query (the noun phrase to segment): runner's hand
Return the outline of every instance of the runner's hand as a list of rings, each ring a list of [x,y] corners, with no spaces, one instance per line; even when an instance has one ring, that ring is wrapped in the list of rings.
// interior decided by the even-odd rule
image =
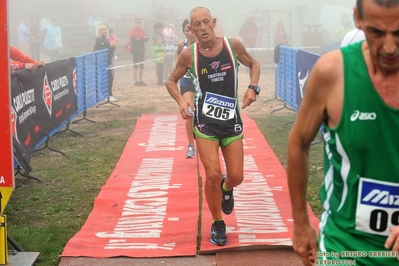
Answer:
[[[241,108],[243,109],[250,105],[251,104],[256,101],[256,94],[254,90],[252,89],[247,89],[246,93],[245,94],[244,93],[243,104]]]
[[[294,226],[294,232],[293,247],[295,251],[300,257],[302,261],[305,266],[309,266],[313,265],[316,259],[317,249],[317,238],[316,233],[313,227],[309,224],[304,226]]]
[[[186,101],[183,100],[179,105],[180,107],[180,112],[183,119],[189,119],[193,117],[193,116],[189,111],[189,107],[194,113],[195,107],[191,105],[191,104]]]
[[[392,249],[392,251],[399,251],[399,226],[394,227],[390,228],[390,233],[385,243],[385,248],[388,249]],[[399,260],[399,257],[398,258]]]

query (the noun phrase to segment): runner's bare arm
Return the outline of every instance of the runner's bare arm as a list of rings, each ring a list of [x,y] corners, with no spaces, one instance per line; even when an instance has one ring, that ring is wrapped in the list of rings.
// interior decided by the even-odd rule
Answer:
[[[246,49],[242,43],[238,40],[234,38],[231,39],[233,48],[239,62],[246,66],[250,68],[250,84],[247,85],[258,85],[259,80],[260,76],[260,65],[258,61],[254,58],[252,56]],[[256,92],[252,89],[247,89],[244,95],[243,101],[242,108],[243,109],[253,103],[256,99]]]
[[[175,62],[177,62],[178,58],[181,53],[183,49],[184,42],[180,42],[177,47],[176,51],[175,52]]]
[[[309,173],[309,154],[310,146],[323,122],[328,120],[328,105],[334,104],[335,93],[336,89],[339,72],[337,65],[339,64],[338,55],[330,54],[321,57],[316,63],[312,70],[306,85],[306,90],[305,95],[300,107],[297,118],[289,135],[288,144],[288,155],[287,168],[288,182],[292,208],[292,213],[294,221],[294,241],[293,246],[305,265],[312,265],[316,258],[317,246],[317,239],[315,231],[309,221],[306,198]]]
[[[183,49],[183,50],[177,60],[176,65],[169,77],[165,83],[167,89],[169,93],[179,106],[180,108],[180,112],[183,118],[186,119],[191,117],[191,114],[189,114],[187,109],[189,105],[193,110],[195,109],[193,104],[186,101],[181,95],[177,86],[177,82],[183,77],[191,66],[192,60],[191,49]]]

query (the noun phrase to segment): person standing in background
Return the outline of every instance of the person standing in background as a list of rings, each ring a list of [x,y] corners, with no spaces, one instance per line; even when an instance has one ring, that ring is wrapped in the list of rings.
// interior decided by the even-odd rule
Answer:
[[[284,26],[284,25],[281,21],[277,23],[277,28],[274,34],[274,44],[275,46],[279,45],[284,46],[289,46],[289,38]]]
[[[49,50],[50,54],[50,61],[52,62],[58,60],[59,60],[63,47],[62,38],[62,33],[60,28],[57,24],[57,20],[52,18],[51,23],[51,24],[48,29],[44,43],[44,46]]]
[[[40,34],[41,34],[39,21],[37,16],[33,16],[31,19],[31,24],[29,28],[29,30],[31,34],[30,43],[31,57],[37,61],[40,61],[40,57],[41,39]]]
[[[18,34],[19,48],[23,53],[27,55],[30,54],[30,40],[31,34],[29,30],[29,22],[28,18],[24,17],[18,27]]]
[[[165,28],[163,30],[163,35],[165,39],[166,45],[165,43],[166,48],[166,52],[165,65],[164,72],[165,78],[167,78],[172,70],[174,61],[174,56],[176,48],[177,42],[177,34],[173,23],[170,19],[167,24]]]
[[[149,40],[148,36],[145,31],[141,28],[142,20],[141,18],[135,18],[135,25],[130,32],[129,37],[131,45],[131,51],[133,59],[133,68],[134,86],[144,86],[148,85],[143,81],[143,75],[145,56],[145,43]]]
[[[223,37],[224,35],[223,29],[220,24],[220,22],[217,16],[215,16],[216,22],[215,29],[215,33],[216,37]]]
[[[163,86],[164,85],[163,78],[163,66],[165,62],[165,58],[166,50],[165,45],[164,45],[162,36],[158,36],[156,37],[155,38],[155,43],[153,47],[153,58],[155,61],[156,65],[156,69],[157,85]]]
[[[46,36],[47,34],[48,27],[51,25],[51,21],[50,16],[47,12],[44,17],[41,19],[40,24],[40,30],[41,42],[43,45]]]
[[[117,40],[113,40],[111,43],[109,40],[109,30],[107,26],[108,25],[102,24],[97,27],[96,34],[93,51],[103,50],[104,49],[108,49],[108,67],[112,67],[113,66],[113,62],[115,46],[117,44]],[[109,96],[108,101],[113,102],[117,101],[117,100],[113,95],[112,89],[113,85],[114,76],[112,70],[113,69],[108,69],[108,86]]]
[[[250,12],[247,16],[247,20],[246,21],[241,27],[239,32],[239,36],[242,38],[244,46],[248,49],[252,48],[256,48],[257,44],[258,32],[258,28],[255,22],[255,15],[251,13]],[[255,51],[254,51],[249,50],[251,51],[249,51],[253,58],[254,56],[255,58]],[[249,69],[246,69],[247,73],[249,73]]]
[[[98,15],[97,10],[92,10],[91,16],[89,17],[88,21],[89,33],[88,40],[89,46],[92,46],[93,42],[93,41],[96,37],[96,31],[98,26],[103,23],[103,19]]]

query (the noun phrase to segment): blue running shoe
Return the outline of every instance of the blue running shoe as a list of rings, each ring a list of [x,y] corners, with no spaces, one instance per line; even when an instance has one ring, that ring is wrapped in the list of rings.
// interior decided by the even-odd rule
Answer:
[[[223,186],[226,176],[225,174],[222,175],[221,188],[222,194],[222,198],[221,203],[222,201],[222,210],[224,213],[228,215],[229,213],[230,215],[233,210],[234,206],[234,202],[233,189],[232,189],[229,191],[224,191]]]
[[[227,243],[226,232],[226,228],[225,224],[223,220],[219,221],[214,221],[216,222],[212,223],[211,230],[211,235],[210,242],[215,245],[222,246],[226,245]]]

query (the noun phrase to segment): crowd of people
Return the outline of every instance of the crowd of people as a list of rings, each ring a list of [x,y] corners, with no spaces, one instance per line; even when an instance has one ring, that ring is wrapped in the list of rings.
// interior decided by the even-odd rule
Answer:
[[[39,21],[39,16],[32,16],[30,20],[26,17],[22,18],[17,30],[18,40],[18,47],[20,51],[36,60],[36,61],[40,61],[43,53],[47,54],[50,58],[50,62],[55,61],[60,59],[60,55],[63,49],[63,42],[61,28],[57,24],[57,19],[51,19],[48,13]]]
[[[360,265],[393,265],[397,263],[399,248],[399,224],[397,208],[399,164],[399,144],[396,140],[399,129],[398,109],[399,99],[399,0],[357,0],[354,15],[357,30],[349,33],[345,30],[336,32],[340,39],[349,39],[338,49],[321,56],[312,70],[306,84],[306,92],[288,140],[287,172],[294,225],[293,247],[306,266],[341,259],[331,254],[342,251],[353,252],[394,252],[384,256],[350,256]],[[179,20],[166,16],[161,8],[154,24],[152,59],[155,64],[156,84],[165,87],[179,107],[182,118],[186,119],[187,141],[186,158],[194,158],[197,151],[205,170],[205,196],[212,218],[210,229],[210,243],[223,246],[228,244],[226,225],[222,215],[230,215],[234,208],[234,189],[244,181],[243,141],[244,127],[239,111],[255,102],[259,93],[260,65],[254,54],[246,50],[257,46],[259,35],[254,14],[249,14],[239,33],[241,40],[224,36],[218,26],[218,20],[207,7],[195,7],[181,25],[184,38],[180,37],[175,25]],[[320,194],[324,209],[321,217],[318,237],[309,220],[306,201],[309,172],[309,152],[312,142],[322,126],[325,146],[325,175]],[[132,56],[134,86],[147,86],[143,79],[146,45],[150,38],[142,26],[143,20],[137,17],[129,34],[129,45]],[[103,21],[94,13],[88,25],[96,25],[93,51],[107,48],[109,52],[108,63],[111,67],[116,56],[117,37]],[[36,16],[29,25],[25,19],[18,29],[20,49],[25,51],[41,39],[38,21]],[[238,103],[237,89],[238,65],[247,66],[249,75],[249,85],[242,98],[242,104]],[[21,53],[11,47],[15,61],[11,62],[15,68],[28,68],[33,70],[44,63],[36,59],[22,58],[23,64],[15,57]],[[283,23],[278,22],[274,34],[274,45],[290,45],[290,40]],[[47,37],[50,33],[57,37],[56,23],[47,23],[45,42],[56,37]],[[224,107],[216,106],[214,99],[221,102],[234,99],[233,106]],[[110,100],[116,100],[112,94],[113,72],[109,70]],[[223,79],[214,79],[212,75],[204,75],[222,70]],[[220,149],[224,158],[225,170],[222,166],[219,156]],[[91,36],[94,28],[89,30]],[[347,28],[345,20],[343,27]]]

